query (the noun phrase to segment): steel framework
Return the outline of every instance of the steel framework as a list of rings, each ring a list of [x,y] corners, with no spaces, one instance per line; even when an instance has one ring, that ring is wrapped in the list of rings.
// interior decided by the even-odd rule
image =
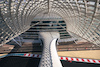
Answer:
[[[40,15],[49,14],[50,16],[53,12],[54,13],[60,16],[66,22],[67,26],[66,30],[71,33],[74,38],[76,34],[78,36],[83,38],[97,45],[100,45],[100,0],[0,0],[0,44],[2,45],[8,42],[12,39],[16,37],[22,33],[28,30],[31,26],[31,21],[33,21],[35,17],[40,17]],[[55,15],[54,15],[55,17],[57,16]],[[33,26],[35,24],[34,22]]]

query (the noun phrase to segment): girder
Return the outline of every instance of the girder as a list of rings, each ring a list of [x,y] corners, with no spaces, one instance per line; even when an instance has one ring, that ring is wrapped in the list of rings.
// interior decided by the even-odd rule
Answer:
[[[34,21],[35,18],[40,17],[40,19],[36,19],[40,21],[44,19],[41,17],[46,17],[51,15],[51,17],[53,16],[54,20],[58,16],[63,19],[66,23],[67,25],[65,29],[87,40],[97,45],[99,45],[100,43],[100,0],[1,0],[0,3],[0,44],[2,45],[6,43],[12,39],[16,37],[22,33],[26,31],[30,28],[31,28],[31,21]],[[54,16],[51,14],[57,14]],[[73,35],[71,36],[75,37],[77,36]],[[45,14],[46,12],[47,16]]]

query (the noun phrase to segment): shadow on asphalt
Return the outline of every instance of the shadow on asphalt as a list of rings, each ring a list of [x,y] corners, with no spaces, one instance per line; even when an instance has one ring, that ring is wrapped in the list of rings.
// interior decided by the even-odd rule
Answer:
[[[100,67],[100,64],[96,64],[88,63],[76,62],[71,62],[65,61],[61,61],[61,62],[63,66],[64,67]]]
[[[35,58],[23,57],[7,57],[0,59],[0,67],[38,67],[40,59],[39,58]],[[100,67],[100,65],[98,64],[84,63],[75,62],[61,61],[61,62],[63,66],[64,67]]]

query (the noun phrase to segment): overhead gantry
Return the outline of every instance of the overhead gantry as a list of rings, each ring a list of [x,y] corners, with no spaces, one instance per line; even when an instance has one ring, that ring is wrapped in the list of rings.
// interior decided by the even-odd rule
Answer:
[[[44,15],[46,14],[50,15],[50,14],[54,13],[58,15],[62,18],[63,18],[67,25],[66,31],[67,30],[74,38],[76,35],[85,39],[97,45],[99,45],[100,43],[100,0],[1,0],[0,3],[0,45],[2,45],[8,42],[12,39],[16,37],[22,33],[23,33],[29,29],[30,27],[31,29],[31,21],[34,21],[34,19],[37,15],[38,17],[42,14]],[[40,22],[38,23],[34,23],[33,26],[40,23]]]

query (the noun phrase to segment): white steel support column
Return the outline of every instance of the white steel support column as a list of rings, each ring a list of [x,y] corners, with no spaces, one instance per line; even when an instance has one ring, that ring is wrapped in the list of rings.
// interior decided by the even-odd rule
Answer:
[[[40,38],[42,38],[43,42],[43,50],[41,59],[39,65],[39,67],[62,67],[61,63],[58,56],[56,48],[56,41],[58,37],[59,39],[59,33],[57,32],[40,32]]]

